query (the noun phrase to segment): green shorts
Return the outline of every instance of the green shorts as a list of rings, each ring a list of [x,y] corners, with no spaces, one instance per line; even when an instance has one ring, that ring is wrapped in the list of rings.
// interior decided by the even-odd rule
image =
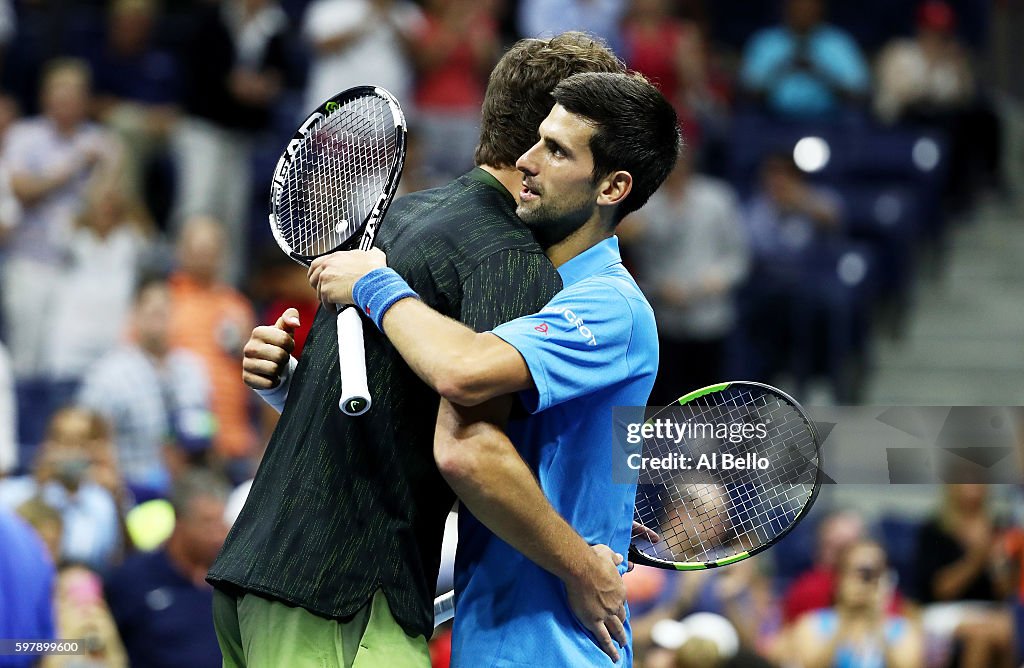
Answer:
[[[213,608],[214,624],[225,668],[278,668],[282,666],[303,668],[430,668],[430,659],[426,637],[409,637],[393,618],[386,599],[381,591],[349,621],[341,622],[320,617],[298,607],[293,607],[250,594],[235,597],[215,589]]]

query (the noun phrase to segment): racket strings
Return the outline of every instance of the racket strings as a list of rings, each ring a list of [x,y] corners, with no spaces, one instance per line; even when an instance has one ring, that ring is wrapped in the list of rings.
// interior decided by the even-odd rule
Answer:
[[[636,520],[659,531],[663,540],[657,544],[636,546],[651,557],[674,562],[709,562],[768,544],[794,522],[811,497],[817,475],[817,447],[813,433],[800,411],[774,394],[747,387],[713,393],[682,406],[669,407],[655,417],[669,418],[678,424],[685,423],[723,425],[764,424],[765,438],[724,439],[711,437],[685,438],[677,444],[673,438],[647,439],[644,444],[644,457],[661,457],[676,453],[688,458],[691,466],[696,467],[704,454],[706,463],[716,462],[714,469],[684,473],[669,469],[645,471],[637,487]],[[767,460],[767,468],[724,468],[723,455],[731,455],[748,464]]]
[[[294,152],[284,183],[277,196],[275,206],[278,230],[294,253],[311,257],[329,252],[345,243],[360,231],[386,191],[392,170],[398,158],[398,134],[388,100],[375,95],[365,95],[343,102],[331,112],[315,121],[308,129]]]

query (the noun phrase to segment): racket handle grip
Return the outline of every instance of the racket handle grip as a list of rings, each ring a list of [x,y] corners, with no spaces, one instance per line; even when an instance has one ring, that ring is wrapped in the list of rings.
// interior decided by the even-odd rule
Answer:
[[[367,383],[365,354],[362,322],[359,314],[352,306],[341,310],[337,317],[337,328],[341,393],[339,401],[339,409],[348,416],[360,416],[371,407],[371,398]]]
[[[435,628],[443,624],[453,618],[455,614],[455,591],[450,591],[445,594],[438,596],[434,602],[434,624]]]

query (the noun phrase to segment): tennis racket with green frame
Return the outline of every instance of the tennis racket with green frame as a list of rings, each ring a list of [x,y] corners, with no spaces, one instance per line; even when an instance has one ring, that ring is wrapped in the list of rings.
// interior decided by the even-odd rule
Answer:
[[[782,540],[810,511],[821,485],[820,437],[814,424],[795,400],[777,388],[757,382],[740,381],[715,384],[689,393],[647,420],[670,420],[682,425],[749,425],[726,438],[712,429],[683,437],[644,438],[642,457],[685,459],[693,468],[681,474],[678,469],[642,470],[637,486],[635,520],[661,535],[657,542],[634,538],[629,550],[630,563],[682,571],[705,570],[739,562],[761,552]],[[701,461],[718,464],[695,473]],[[726,460],[743,466],[724,467],[721,463]]]

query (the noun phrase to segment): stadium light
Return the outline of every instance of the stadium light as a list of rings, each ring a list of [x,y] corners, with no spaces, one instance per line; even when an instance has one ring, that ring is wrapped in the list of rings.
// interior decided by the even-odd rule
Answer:
[[[867,274],[868,265],[865,259],[861,253],[854,251],[846,251],[840,258],[837,264],[837,274],[841,282],[845,285],[851,287],[858,285],[864,280]]]
[[[813,137],[802,137],[796,144],[793,151],[793,158],[798,168],[807,173],[818,172],[826,167],[830,159],[831,154],[829,145],[823,138]]]
[[[929,137],[921,137],[916,141],[912,150],[912,159],[916,167],[922,171],[929,172],[933,170],[938,166],[941,156],[941,152],[937,143]]]

